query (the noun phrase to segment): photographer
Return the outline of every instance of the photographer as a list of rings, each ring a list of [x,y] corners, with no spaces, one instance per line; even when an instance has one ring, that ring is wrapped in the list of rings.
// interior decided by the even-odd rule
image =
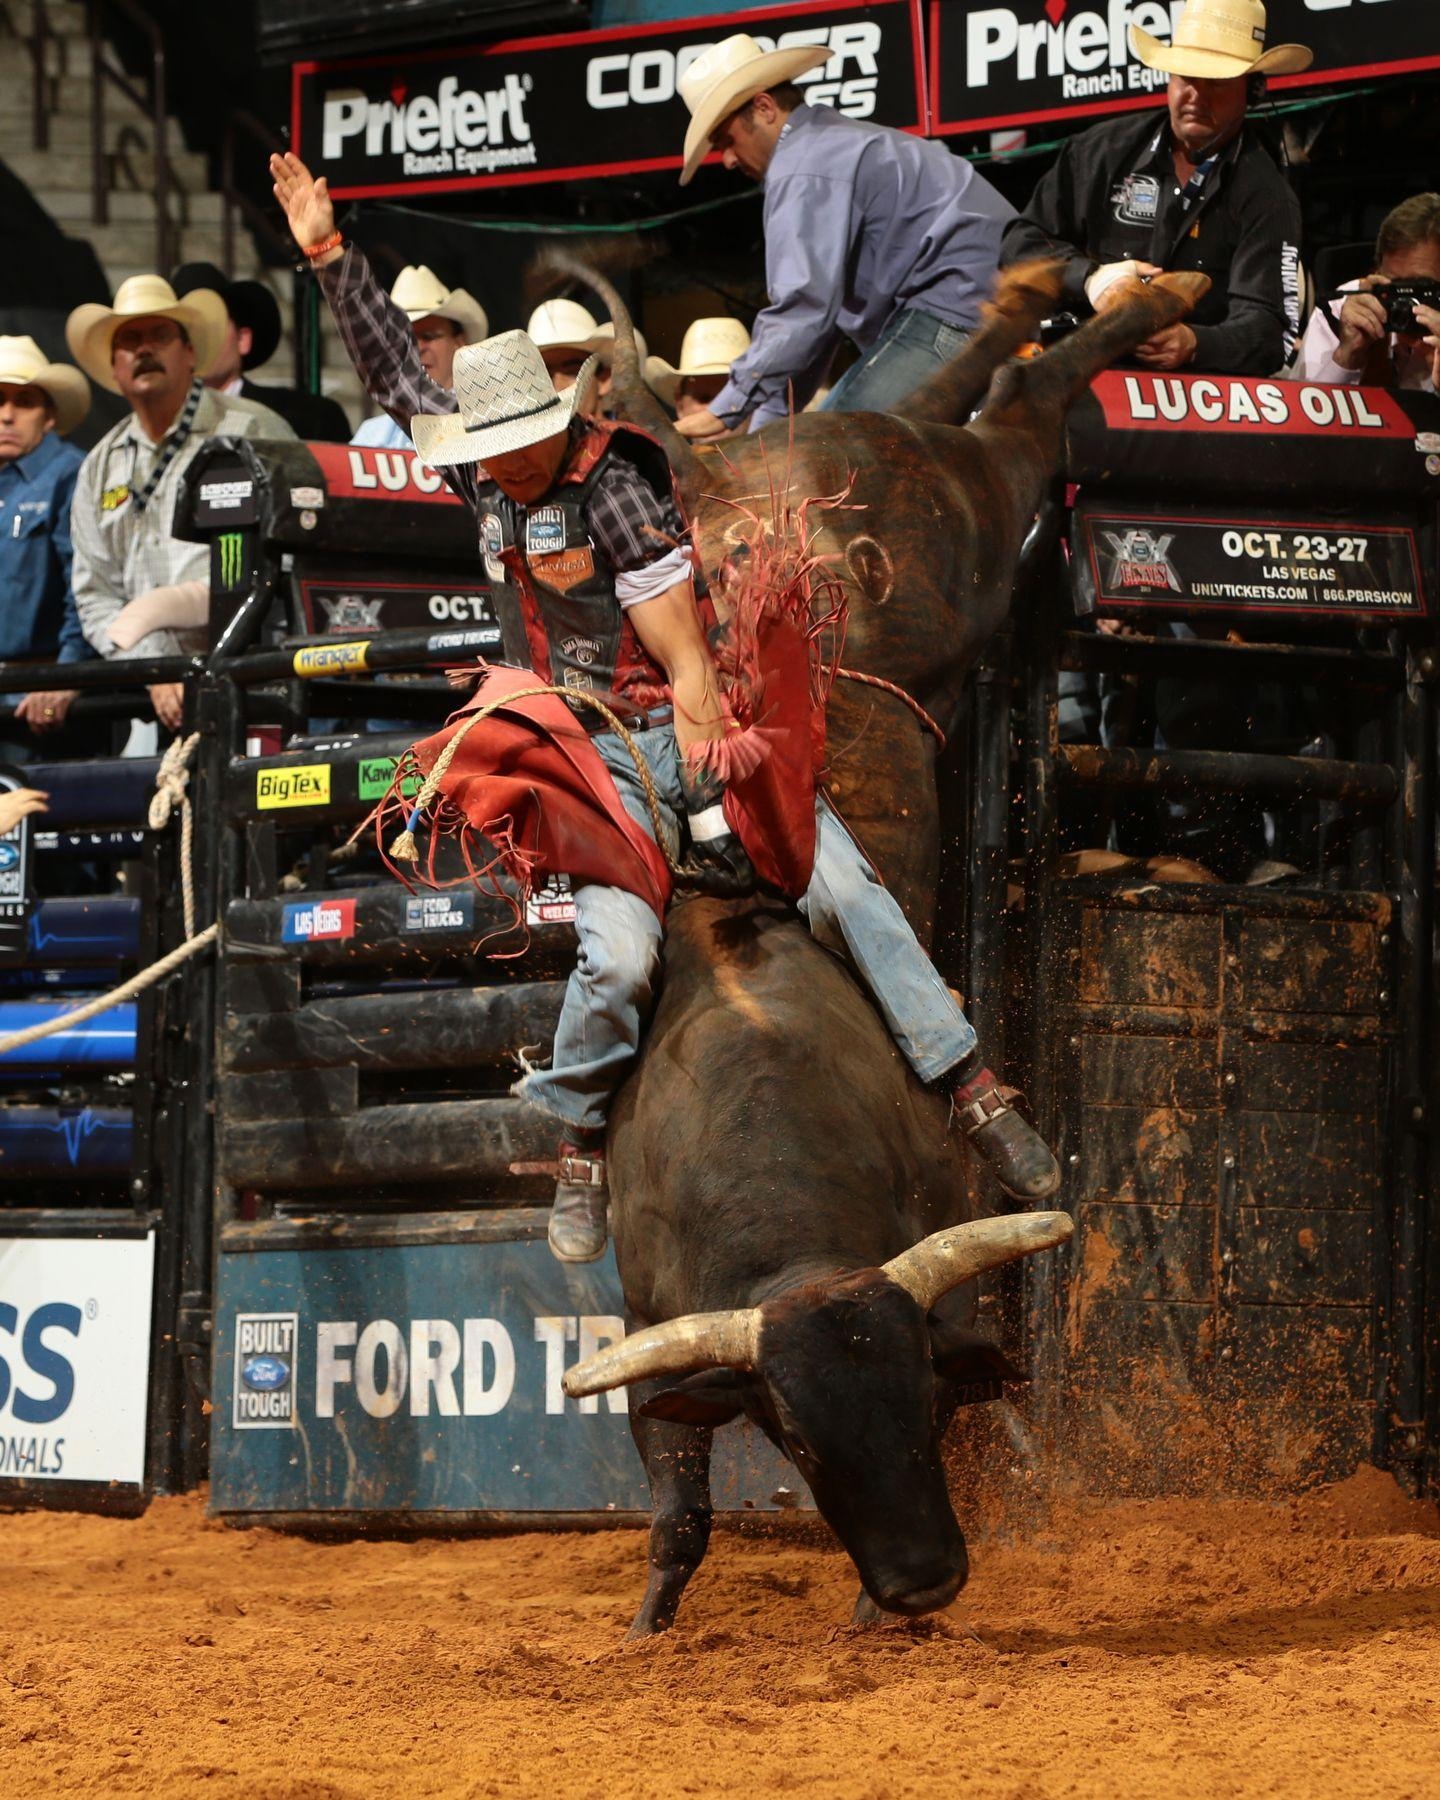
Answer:
[[[1376,242],[1376,271],[1339,290],[1348,296],[1338,308],[1338,332],[1323,301],[1315,306],[1294,370],[1295,379],[1330,384],[1365,384],[1435,392],[1440,388],[1440,193],[1422,193],[1401,203],[1383,221]]]

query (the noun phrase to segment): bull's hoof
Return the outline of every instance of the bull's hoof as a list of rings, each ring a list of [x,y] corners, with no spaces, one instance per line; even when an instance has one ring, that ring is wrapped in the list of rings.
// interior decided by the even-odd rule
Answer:
[[[878,1626],[887,1616],[863,1587],[855,1603],[850,1623],[852,1628],[863,1629]]]

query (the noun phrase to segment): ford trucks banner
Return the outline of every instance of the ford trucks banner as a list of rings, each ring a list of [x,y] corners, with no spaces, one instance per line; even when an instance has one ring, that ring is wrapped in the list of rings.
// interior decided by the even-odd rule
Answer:
[[[0,1477],[141,1485],[144,1474],[154,1237],[130,1239],[0,1239]]]
[[[292,137],[295,151],[328,177],[332,193],[341,198],[448,191],[678,168],[689,113],[677,90],[678,77],[708,45],[738,30],[750,31],[765,47],[822,44],[832,51],[828,63],[799,79],[810,101],[911,131],[925,129],[919,0],[879,0],[849,5],[810,0],[798,5],[428,53],[293,66]]]
[[[1127,27],[1131,22],[1168,41],[1180,0],[931,0],[929,27],[930,129],[935,135],[1118,111],[1157,103],[1168,77],[1139,63],[1130,50]],[[1440,66],[1440,5],[1433,0],[1267,0],[1267,43],[1299,42],[1314,50],[1314,65],[1302,75],[1275,79],[1276,90]]]
[[[212,1505],[219,1512],[635,1512],[648,1510],[648,1486],[631,1438],[624,1391],[570,1401],[560,1387],[565,1369],[624,1335],[623,1305],[612,1252],[593,1266],[565,1267],[537,1240],[222,1253],[218,1278],[212,1429]],[[713,1490],[717,1508],[769,1510],[811,1504],[796,1471],[745,1425],[717,1433]]]

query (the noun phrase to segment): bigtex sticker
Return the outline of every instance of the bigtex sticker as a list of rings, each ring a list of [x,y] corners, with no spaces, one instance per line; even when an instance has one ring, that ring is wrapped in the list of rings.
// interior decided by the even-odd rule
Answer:
[[[329,763],[258,770],[256,778],[256,805],[259,810],[330,804],[331,791]]]
[[[287,904],[284,909],[282,928],[282,943],[296,943],[348,939],[355,934],[356,902],[354,898],[342,899],[325,898],[312,901]]]

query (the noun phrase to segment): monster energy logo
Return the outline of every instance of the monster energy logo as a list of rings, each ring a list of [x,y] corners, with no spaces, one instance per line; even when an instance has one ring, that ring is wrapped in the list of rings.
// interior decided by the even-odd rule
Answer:
[[[225,532],[220,535],[218,542],[220,561],[220,584],[223,589],[234,589],[240,585],[244,571],[244,534],[240,532]]]

